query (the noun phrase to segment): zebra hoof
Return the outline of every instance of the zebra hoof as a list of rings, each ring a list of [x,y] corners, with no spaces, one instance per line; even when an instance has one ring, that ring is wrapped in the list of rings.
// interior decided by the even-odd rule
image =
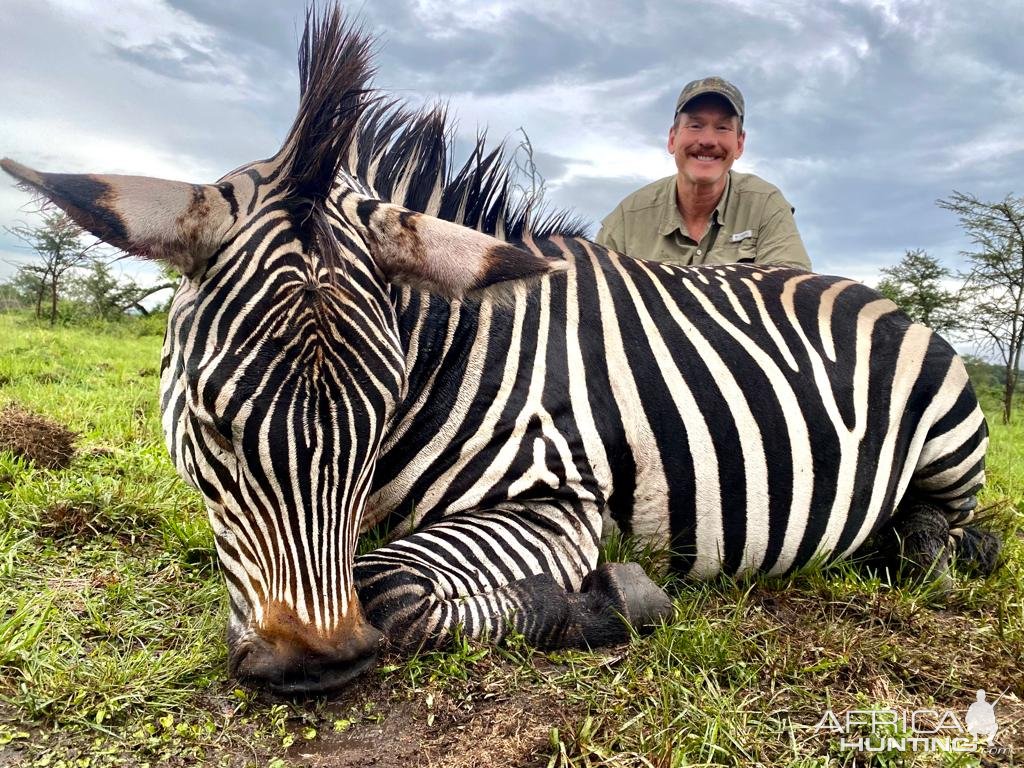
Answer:
[[[954,562],[954,567],[965,574],[985,577],[991,575],[998,566],[1003,543],[997,534],[971,526],[961,528],[951,530],[951,536],[956,546],[956,552]]]
[[[674,605],[667,593],[650,579],[638,563],[604,563],[585,577],[580,592],[605,594],[613,606],[635,629],[649,628],[661,622],[670,620],[674,615]]]

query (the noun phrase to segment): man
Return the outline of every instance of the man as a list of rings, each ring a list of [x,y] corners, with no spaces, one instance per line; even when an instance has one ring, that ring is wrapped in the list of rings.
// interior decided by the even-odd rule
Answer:
[[[628,196],[603,221],[596,242],[635,258],[655,260],[680,265],[716,264],[742,262],[810,269],[810,262],[794,221],[793,210],[777,188],[754,175],[731,171],[734,161],[742,155],[745,140],[743,98],[737,87],[721,78],[711,77],[687,83],[677,101],[675,119],[668,136],[668,152],[674,156],[678,174],[649,184]]]

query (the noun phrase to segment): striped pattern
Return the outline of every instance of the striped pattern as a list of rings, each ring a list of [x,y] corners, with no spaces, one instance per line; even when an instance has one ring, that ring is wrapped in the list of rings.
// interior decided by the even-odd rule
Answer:
[[[361,102],[367,72],[338,51],[365,55],[366,42],[342,29],[336,13],[304,39],[303,105],[286,145],[275,158],[238,169],[204,194],[222,194],[231,220],[218,222],[222,245],[182,285],[174,300],[165,346],[162,382],[164,430],[177,469],[204,494],[232,601],[229,638],[235,647],[250,636],[343,638],[368,619],[401,645],[440,644],[459,626],[474,637],[519,631],[540,644],[575,643],[600,605],[576,594],[594,570],[601,535],[611,525],[671,549],[674,570],[695,577],[763,571],[775,574],[852,552],[890,518],[903,497],[916,493],[942,506],[954,528],[968,522],[983,475],[986,428],[961,363],[947,344],[865,287],[848,280],[745,265],[682,269],[624,258],[578,238],[579,227],[559,214],[540,222],[526,204],[515,206],[507,162],[479,142],[465,166],[453,168],[444,112],[408,114],[386,104]],[[415,285],[475,287],[518,275],[524,251],[531,266],[552,265],[548,276],[507,282],[463,298],[445,298]],[[374,199],[460,224],[482,235],[416,236],[401,229],[433,225]],[[356,558],[357,536],[371,527],[390,531],[388,545]],[[325,177],[336,181],[325,198],[316,191]],[[337,123],[345,136],[324,133]]]
[[[294,226],[286,189],[273,193],[273,167],[247,169],[261,195],[240,207],[251,210],[232,250],[213,257],[199,280],[183,280],[172,304],[165,343],[162,378],[163,422],[168,448],[179,472],[204,494],[238,623],[259,625],[269,604],[292,608],[300,622],[335,632],[351,612],[354,594],[351,572],[361,510],[370,491],[373,456],[401,386],[403,358],[394,333],[394,311],[372,263],[353,260],[344,264],[345,287],[338,286],[334,267],[305,252]]]
[[[547,573],[571,590],[594,565],[605,512],[624,530],[671,548],[673,569],[697,577],[760,571],[779,574],[816,561],[847,556],[887,519],[910,489],[943,504],[954,526],[967,522],[983,475],[986,429],[962,364],[947,344],[858,282],[785,270],[736,265],[708,268],[679,268],[627,259],[584,241],[557,238],[530,243],[537,254],[567,261],[568,270],[534,284],[516,284],[511,303],[477,299],[454,303],[407,289],[395,297],[409,386],[382,446],[367,517],[404,537],[361,559],[358,567],[368,615],[388,627],[395,608],[415,613],[408,640],[445,634],[457,622],[498,636],[511,627],[502,620],[517,603],[502,587],[535,573]],[[422,583],[398,573],[418,573],[446,597],[434,611],[422,611]]]
[[[680,268],[631,260],[580,239],[581,228],[562,213],[543,217],[516,195],[509,162],[479,141],[461,168],[450,161],[450,131],[442,109],[409,114],[368,94],[370,44],[329,7],[319,17],[310,11],[300,50],[301,104],[284,146],[273,158],[239,168],[210,186],[130,176],[43,173],[4,158],[1,169],[57,203],[97,235],[138,256],[163,260],[185,274],[171,308],[161,375],[163,428],[176,468],[205,498],[230,596],[229,665],[239,675],[289,693],[336,688],[373,663],[381,630],[398,645],[440,645],[460,627],[471,636],[499,639],[512,630],[545,645],[597,644],[625,637],[620,615],[638,626],[671,610],[668,598],[633,566],[595,567],[601,537],[612,525],[671,551],[671,566],[682,576],[781,572],[850,554],[890,521],[901,503],[919,512],[921,530],[950,530],[952,540],[994,562],[999,543],[967,529],[983,474],[987,430],[963,366],[950,346],[858,282],[788,270],[744,265]],[[387,545],[357,558],[358,537],[371,527],[390,531]]]
[[[342,219],[344,189],[329,208],[332,228],[345,249],[341,269],[310,252],[293,230],[284,192],[274,192],[274,166],[247,169],[258,197],[234,202],[248,212],[230,251],[212,258],[200,279],[184,281],[171,310],[162,381],[165,431],[177,467],[206,497],[239,633],[259,630],[271,605],[327,636],[342,632],[361,595],[366,616],[400,643],[443,642],[458,623],[473,635],[524,631],[534,594],[517,583],[545,573],[565,590],[576,590],[594,566],[605,522],[672,549],[672,568],[695,577],[762,571],[779,574],[818,560],[849,555],[886,520],[910,488],[944,504],[954,525],[967,521],[982,474],[986,429],[961,363],[947,344],[861,284],[842,279],[743,265],[688,269],[635,261],[573,237],[527,238],[520,246],[564,268],[552,275],[458,301],[386,283],[360,235],[367,223]],[[357,532],[383,525],[397,540],[356,561]]]

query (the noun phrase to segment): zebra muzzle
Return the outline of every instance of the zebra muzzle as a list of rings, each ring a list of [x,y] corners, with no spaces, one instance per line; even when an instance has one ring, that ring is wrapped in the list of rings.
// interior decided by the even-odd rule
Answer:
[[[372,667],[376,660],[382,634],[357,612],[328,635],[310,625],[300,623],[291,609],[276,605],[266,616],[262,626],[249,633],[231,648],[229,665],[232,673],[242,683],[286,695],[312,695],[338,690]]]

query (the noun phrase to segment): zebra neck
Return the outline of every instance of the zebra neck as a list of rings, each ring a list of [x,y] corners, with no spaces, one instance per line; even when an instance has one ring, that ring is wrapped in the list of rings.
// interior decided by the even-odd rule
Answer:
[[[453,399],[458,393],[459,372],[464,371],[467,357],[478,336],[481,304],[478,299],[452,300],[425,292],[405,288],[396,292],[396,311],[400,341],[405,360],[406,383],[402,400],[398,405],[391,421],[393,431],[423,406],[440,409],[439,413],[447,412],[445,400]]]

